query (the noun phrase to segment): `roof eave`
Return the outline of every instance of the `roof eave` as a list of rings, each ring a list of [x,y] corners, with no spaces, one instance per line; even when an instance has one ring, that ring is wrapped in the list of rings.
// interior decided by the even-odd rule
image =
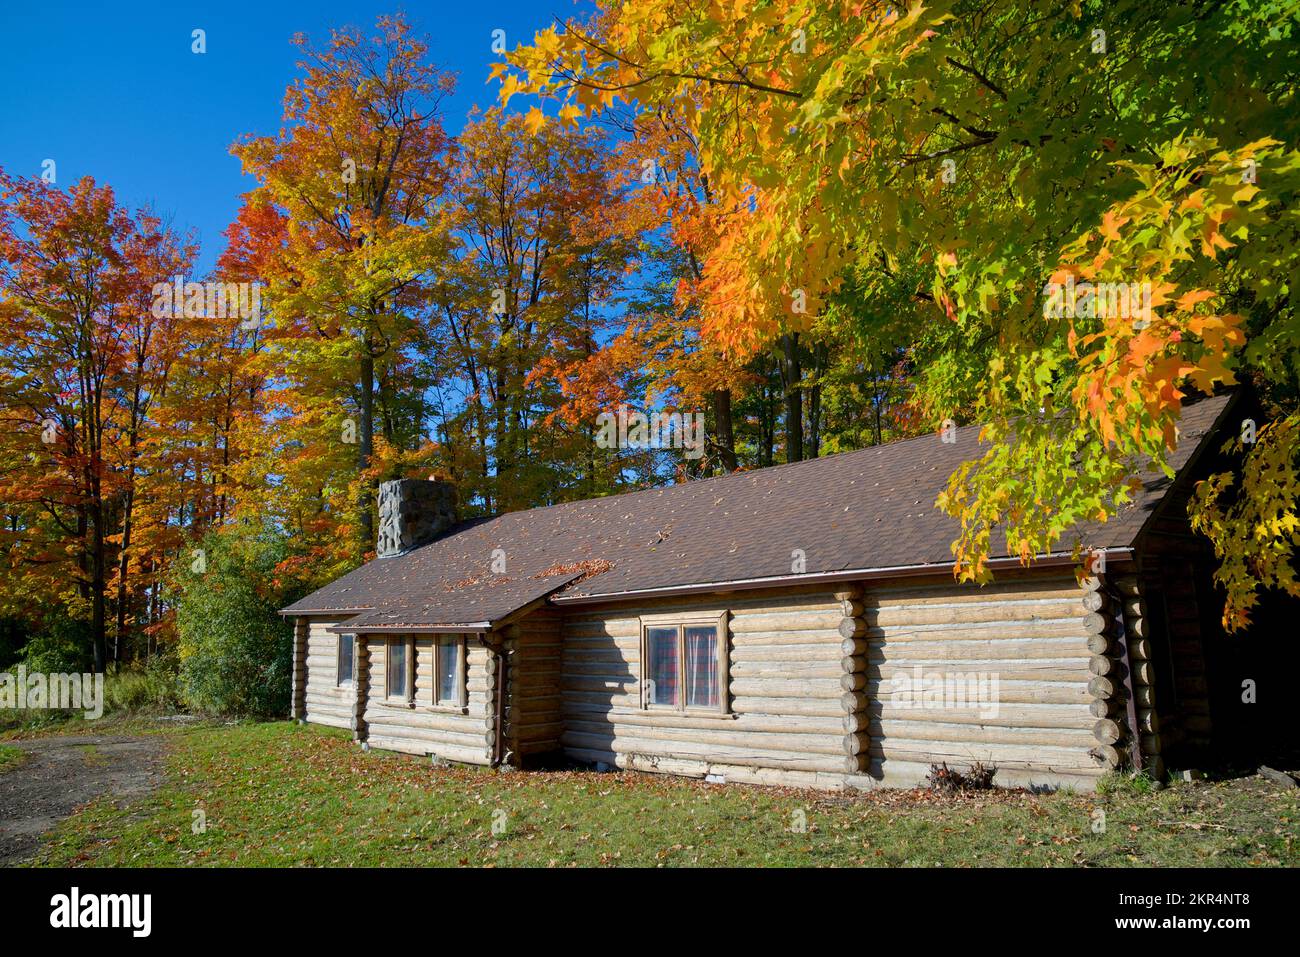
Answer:
[[[343,623],[326,627],[326,631],[334,633],[353,633],[380,634],[389,633],[410,634],[485,633],[492,630],[491,622],[472,622],[432,625],[416,625],[404,624],[382,625],[351,625]]]
[[[830,572],[796,574],[743,580],[719,581],[587,595],[553,596],[549,601],[558,606],[592,604],[653,597],[674,597],[709,592],[744,590],[812,584],[832,584],[840,582],[926,576],[952,569],[951,561],[925,564],[858,569]],[[1016,557],[990,559],[987,564],[994,570],[1020,567],[1048,567],[1075,564],[1078,560],[1073,552],[1057,552],[1037,556],[1031,566],[1026,566]],[[1131,560],[1134,549],[1128,546],[1104,548],[1108,561],[1123,562]]]

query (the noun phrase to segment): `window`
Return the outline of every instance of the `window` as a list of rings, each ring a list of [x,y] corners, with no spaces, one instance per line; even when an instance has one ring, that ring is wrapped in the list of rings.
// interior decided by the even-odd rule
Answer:
[[[726,615],[695,618],[642,618],[642,707],[650,709],[695,710],[728,713]]]
[[[389,638],[387,644],[387,673],[386,696],[390,698],[403,698],[410,702],[413,686],[413,677],[411,667],[413,663],[412,638]]]
[[[338,639],[337,684],[341,686],[354,684],[355,635],[349,634],[339,634]]]
[[[436,705],[463,707],[464,703],[463,663],[465,642],[463,636],[451,635],[442,635],[437,638],[434,647],[436,658],[435,664],[436,684],[434,691]]]

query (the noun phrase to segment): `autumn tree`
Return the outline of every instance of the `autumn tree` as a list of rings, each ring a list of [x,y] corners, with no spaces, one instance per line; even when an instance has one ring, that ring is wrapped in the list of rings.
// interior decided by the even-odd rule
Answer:
[[[1274,405],[1275,418],[1244,454],[1242,487],[1226,474],[1203,488],[1200,524],[1223,556],[1230,627],[1245,622],[1259,584],[1300,593],[1292,569],[1299,531],[1295,461],[1298,323],[1290,298],[1296,270],[1297,112],[1294,12],[1280,2],[1056,4],[941,0],[926,4],[722,4],[605,3],[594,20],[549,28],[509,56],[502,98],[521,91],[561,101],[560,116],[595,115],[621,97],[647,113],[668,110],[687,117],[724,221],[704,271],[704,330],[719,347],[750,355],[781,335],[806,332],[851,276],[874,272],[891,279],[919,267],[913,339],[928,342],[931,362],[916,378],[915,401],[933,426],[948,416],[985,421],[988,452],[956,473],[939,503],[962,523],[954,548],[959,575],[984,579],[995,532],[1028,561],[1083,518],[1106,518],[1127,502],[1140,466],[1165,468],[1184,397],[1249,378]],[[1083,285],[1144,289],[1139,310],[1107,295],[1055,309],[1052,292]]]
[[[1,413],[5,420],[0,498],[5,504],[6,592],[11,600],[48,602],[88,621],[95,670],[106,666],[110,587],[116,575],[117,636],[126,629],[132,585],[137,488],[150,435],[147,426],[151,407],[162,393],[179,345],[172,313],[154,309],[153,285],[185,268],[194,251],[147,212],[132,214],[118,205],[112,190],[85,178],[66,192],[40,181],[0,174],[0,316],[5,330],[0,345]]]
[[[411,349],[420,336],[425,277],[445,249],[446,232],[439,219],[449,141],[437,110],[453,86],[452,77],[426,61],[427,48],[401,17],[383,17],[370,38],[351,28],[334,31],[328,44],[317,50],[299,35],[302,76],[287,90],[281,135],[244,138],[232,149],[260,185],[246,200],[253,207],[269,203],[287,223],[287,237],[274,269],[266,277],[268,306],[276,320],[263,352],[264,370],[277,379],[279,442],[266,452],[282,466],[291,488],[314,495],[344,486],[352,500],[347,526],[355,557],[372,547],[376,437],[400,448],[420,441],[413,428],[402,429],[402,396],[410,395]],[[284,461],[297,458],[306,472]]]

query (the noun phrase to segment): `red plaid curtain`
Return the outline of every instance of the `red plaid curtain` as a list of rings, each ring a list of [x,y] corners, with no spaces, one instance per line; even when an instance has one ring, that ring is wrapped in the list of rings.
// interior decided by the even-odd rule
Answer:
[[[694,626],[685,628],[686,676],[687,707],[716,707],[718,703],[717,636],[715,627]]]
[[[650,703],[664,705],[678,705],[678,658],[677,629],[673,628],[650,628],[647,632],[647,641],[649,648],[649,668],[648,679],[653,682],[649,699]]]

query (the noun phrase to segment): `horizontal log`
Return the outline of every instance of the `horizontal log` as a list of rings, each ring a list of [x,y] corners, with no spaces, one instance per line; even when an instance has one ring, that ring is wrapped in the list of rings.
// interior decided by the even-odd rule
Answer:
[[[867,680],[867,675],[862,672],[845,673],[840,676],[839,681],[840,688],[844,691],[853,691],[860,690],[866,686]]]
[[[947,639],[923,641],[895,642],[891,639],[872,638],[868,640],[870,656],[879,660],[909,658],[936,660],[1008,660],[1056,658],[1080,658],[1081,650],[1077,634],[1064,637],[1038,638],[1019,638],[994,635],[980,639]]]
[[[840,679],[830,679],[733,678],[729,686],[730,693],[735,697],[756,696],[794,697],[805,696],[832,698],[837,698],[842,690]]]
[[[641,737],[621,736],[594,736],[567,732],[560,740],[566,751],[573,749],[611,754],[639,754],[651,758],[683,760],[701,760],[705,762],[814,771],[842,771],[845,765],[844,755],[812,755],[802,752],[788,752],[741,748],[710,744],[695,744],[687,742],[667,742]]]
[[[1082,628],[1085,633],[1090,635],[1097,634],[1112,634],[1114,629],[1114,623],[1110,616],[1095,612],[1090,612],[1082,618]]]
[[[999,681],[998,698],[1001,703],[1078,704],[1085,707],[1090,696],[1087,685],[1082,682],[1052,682],[1032,680],[1004,680]],[[890,700],[901,694],[890,682],[872,679],[865,689],[873,699]]]
[[[1095,634],[1088,636],[1086,644],[1089,650],[1095,654],[1105,654],[1112,649],[1113,642],[1110,637],[1104,634]]]
[[[1045,770],[1085,768],[1093,764],[1083,747],[1057,747],[1037,745],[1023,745],[978,744],[967,742],[914,741],[899,739],[880,742],[873,741],[867,752],[871,757],[891,760],[969,765],[977,761],[988,765],[1033,768]]]
[[[1002,680],[1077,681],[1082,683],[1089,677],[1088,658],[1035,660],[1031,659],[994,659],[976,660],[966,659],[959,661],[903,659],[881,662],[869,657],[864,673],[872,679],[891,681],[910,680],[918,668],[924,676],[956,680],[980,674],[995,674]]]
[[[758,632],[808,630],[824,629],[833,633],[838,629],[843,617],[837,606],[833,611],[820,608],[786,612],[766,612],[759,614],[738,615],[731,621],[731,632],[736,635]]]
[[[792,715],[837,716],[843,713],[843,707],[837,698],[818,698],[766,696],[762,697],[746,696],[732,697],[731,705],[732,711],[739,714],[762,715]]]
[[[961,625],[921,625],[878,627],[868,627],[867,637],[876,640],[882,639],[894,644],[912,641],[929,641],[1046,638],[1084,636],[1081,617],[1073,616],[1068,618],[1030,621],[994,621]]]
[[[1082,600],[1082,605],[1086,612],[1103,612],[1109,610],[1112,606],[1108,597],[1102,591],[1090,591],[1084,593]]]
[[[836,678],[845,671],[839,659],[821,661],[817,660],[793,661],[753,661],[746,658],[742,658],[731,661],[731,676],[738,677],[815,678]]]
[[[869,699],[867,695],[860,691],[846,691],[840,697],[840,705],[844,712],[849,713],[859,711],[867,706]]]
[[[837,739],[842,731],[842,717],[783,714],[777,715],[744,714],[714,715],[656,712],[622,708],[603,712],[587,711],[565,708],[565,718],[575,723],[604,726],[659,727],[709,730],[729,734],[822,735]]]
[[[717,722],[713,728],[673,727],[658,725],[601,722],[571,719],[563,730],[561,740],[565,742],[575,741],[580,735],[584,740],[610,742],[629,737],[657,742],[660,747],[675,748],[685,745],[705,747],[742,749],[754,754],[770,752],[783,752],[814,755],[842,753],[843,734],[768,731],[764,732],[739,733]]]
[[[868,651],[869,642],[864,638],[844,638],[840,643],[840,652],[841,656],[859,656],[864,654]]]
[[[1119,712],[1118,703],[1113,699],[1096,698],[1090,703],[1089,708],[1090,714],[1098,718],[1109,717]]]
[[[980,603],[958,603],[947,605],[870,605],[864,610],[863,617],[869,626],[878,627],[902,625],[949,624],[966,624],[984,622],[1027,621],[1061,619],[1076,617],[1078,609],[1078,595],[1069,598],[1044,601],[990,600]]]
[[[1102,676],[1095,676],[1088,683],[1087,687],[1089,694],[1096,698],[1110,698],[1114,696],[1116,689],[1115,685],[1109,678]]]
[[[997,581],[984,585],[960,584],[954,582],[950,575],[945,575],[931,582],[887,585],[873,584],[866,598],[868,602],[880,606],[892,604],[914,606],[935,604],[982,603],[998,600],[1037,600],[1066,599],[1079,600],[1080,589],[1073,575],[1026,578],[1014,578],[1000,574]]]
[[[1099,743],[1088,752],[1097,763],[1104,767],[1113,769],[1118,767],[1121,762],[1120,752],[1112,745]]]
[[[1100,676],[1109,674],[1114,669],[1115,663],[1112,659],[1104,655],[1095,655],[1089,659],[1088,668],[1091,674]]]
[[[860,637],[866,634],[867,627],[865,622],[860,618],[843,618],[838,625],[838,632],[843,639],[851,639]]]
[[[1093,736],[1103,744],[1113,744],[1122,738],[1122,730],[1117,721],[1107,718],[1097,720],[1093,726]]]
[[[831,662],[838,661],[841,656],[840,643],[831,638],[827,638],[817,645],[767,645],[763,646],[741,645],[732,647],[731,661],[768,662],[805,662],[814,661]]]
[[[903,721],[926,724],[975,725],[990,728],[1025,729],[1060,729],[1088,731],[1091,725],[1087,708],[1082,702],[1068,705],[1050,704],[1012,704],[1002,701],[996,702],[996,710],[979,707],[967,709],[935,709],[907,706],[886,701],[871,701],[864,712],[869,719]],[[851,730],[863,730],[861,725]],[[858,712],[848,718],[864,713]]]
[[[844,753],[850,755],[857,755],[865,752],[870,742],[870,735],[865,733],[846,733],[841,739],[841,746]]]
[[[1141,592],[1139,580],[1135,577],[1129,576],[1121,576],[1113,580],[1114,586],[1123,596],[1134,597],[1138,596]]]
[[[979,746],[1004,745],[1053,747],[1076,749],[1081,755],[1095,743],[1091,732],[1085,727],[1047,729],[1014,727],[925,723],[902,720],[874,720],[867,730],[872,740],[882,740],[887,745],[894,739],[932,742],[946,749],[955,744],[966,743]]]

